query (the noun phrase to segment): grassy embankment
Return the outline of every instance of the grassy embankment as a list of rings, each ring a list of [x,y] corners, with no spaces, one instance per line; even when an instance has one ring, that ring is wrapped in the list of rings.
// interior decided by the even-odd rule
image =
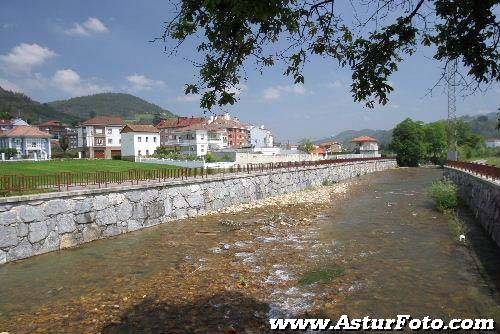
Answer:
[[[35,162],[31,161],[15,162],[4,162],[0,163],[0,176],[7,175],[28,175],[32,176],[65,173],[79,173],[109,171],[126,171],[134,169],[148,170],[164,168],[178,168],[173,166],[155,164],[128,162],[130,161],[114,160],[53,160],[51,161],[41,161]]]

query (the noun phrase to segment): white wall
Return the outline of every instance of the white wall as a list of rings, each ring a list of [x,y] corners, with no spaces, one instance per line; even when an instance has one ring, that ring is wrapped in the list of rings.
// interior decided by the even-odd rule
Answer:
[[[144,156],[148,155],[152,155],[156,149],[160,146],[160,134],[152,132],[126,132],[121,135],[122,142],[121,146],[122,148],[122,156],[136,156],[136,157],[140,155]]]

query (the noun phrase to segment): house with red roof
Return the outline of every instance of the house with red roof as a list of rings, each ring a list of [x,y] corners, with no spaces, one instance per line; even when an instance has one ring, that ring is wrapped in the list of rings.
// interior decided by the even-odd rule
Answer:
[[[210,151],[220,150],[228,147],[228,136],[225,128],[205,121],[205,122],[192,125],[172,130],[164,146],[172,148],[172,150],[185,154],[201,156],[205,155]]]
[[[356,153],[368,155],[371,155],[378,156],[378,140],[372,137],[366,136],[359,136],[361,137],[352,138],[351,143],[355,144],[355,147]]]
[[[152,125],[132,124],[127,124],[121,131],[121,145],[122,149],[121,152],[123,160],[135,161],[136,157],[147,157],[153,154],[160,145],[160,138],[159,129],[158,129]]]
[[[17,150],[19,157],[23,157],[31,159],[51,159],[51,149],[50,140],[53,136],[51,134],[42,131],[37,128],[26,125],[20,125],[0,133],[0,148],[12,148]]]
[[[160,144],[163,146],[167,146],[167,142],[171,142],[174,138],[173,134],[174,130],[178,130],[178,129],[197,124],[203,123],[207,120],[201,117],[200,118],[194,117],[177,117],[175,118],[171,118],[162,120],[156,126],[160,132]]]
[[[121,117],[113,116],[96,116],[77,125],[78,149],[82,154],[83,157],[92,159],[97,158],[111,159],[113,157],[121,157],[121,131],[126,125],[124,121]]]

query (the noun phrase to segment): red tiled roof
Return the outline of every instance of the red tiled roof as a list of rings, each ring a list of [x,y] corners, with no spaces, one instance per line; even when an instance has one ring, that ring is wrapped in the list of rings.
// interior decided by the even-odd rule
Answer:
[[[378,140],[372,137],[366,136],[361,136],[352,139],[351,142],[378,142]]]
[[[47,121],[38,125],[39,126],[63,126],[63,125],[60,121],[54,120],[51,120]]]
[[[10,119],[0,119],[0,125],[12,125],[13,123],[14,122]]]
[[[34,138],[32,137],[41,138],[51,138],[52,136],[51,134],[42,131],[37,128],[29,126],[18,126],[10,130],[4,132],[0,134],[1,137],[22,137],[27,138],[25,137]]]
[[[327,153],[325,149],[320,147],[315,148],[314,151],[313,149],[311,153],[316,154],[325,154]]]
[[[220,128],[228,128],[247,129],[251,126],[238,121],[240,120],[230,119],[225,119],[221,117],[218,117],[212,121],[214,122],[209,123],[212,124],[216,125]]]
[[[186,117],[179,117],[177,118],[165,119],[163,120],[158,124],[155,126],[159,129],[172,128],[177,128],[189,126],[195,124],[203,123],[206,119],[199,117],[201,118],[190,117],[192,118]]]
[[[92,118],[81,123],[80,125],[125,125],[125,123],[121,117],[115,116],[97,116]]]
[[[340,145],[340,143],[333,141],[327,141],[322,143],[318,146],[323,147],[325,147],[335,145]]]
[[[156,133],[160,131],[155,127],[153,125],[133,124],[128,124],[122,129],[121,133],[134,132],[149,132]]]
[[[194,124],[180,128],[176,129],[176,130],[180,131],[199,130],[224,130],[224,128],[222,128],[219,126],[215,124],[206,122],[202,122],[204,123],[200,123]]]

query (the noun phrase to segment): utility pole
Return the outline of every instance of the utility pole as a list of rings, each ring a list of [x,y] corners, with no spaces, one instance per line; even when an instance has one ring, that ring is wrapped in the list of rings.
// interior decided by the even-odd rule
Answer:
[[[457,60],[455,59],[448,66],[446,75],[447,85],[448,108],[447,129],[448,151],[447,155],[447,159],[455,161],[458,160],[457,141],[456,113],[456,80]]]

